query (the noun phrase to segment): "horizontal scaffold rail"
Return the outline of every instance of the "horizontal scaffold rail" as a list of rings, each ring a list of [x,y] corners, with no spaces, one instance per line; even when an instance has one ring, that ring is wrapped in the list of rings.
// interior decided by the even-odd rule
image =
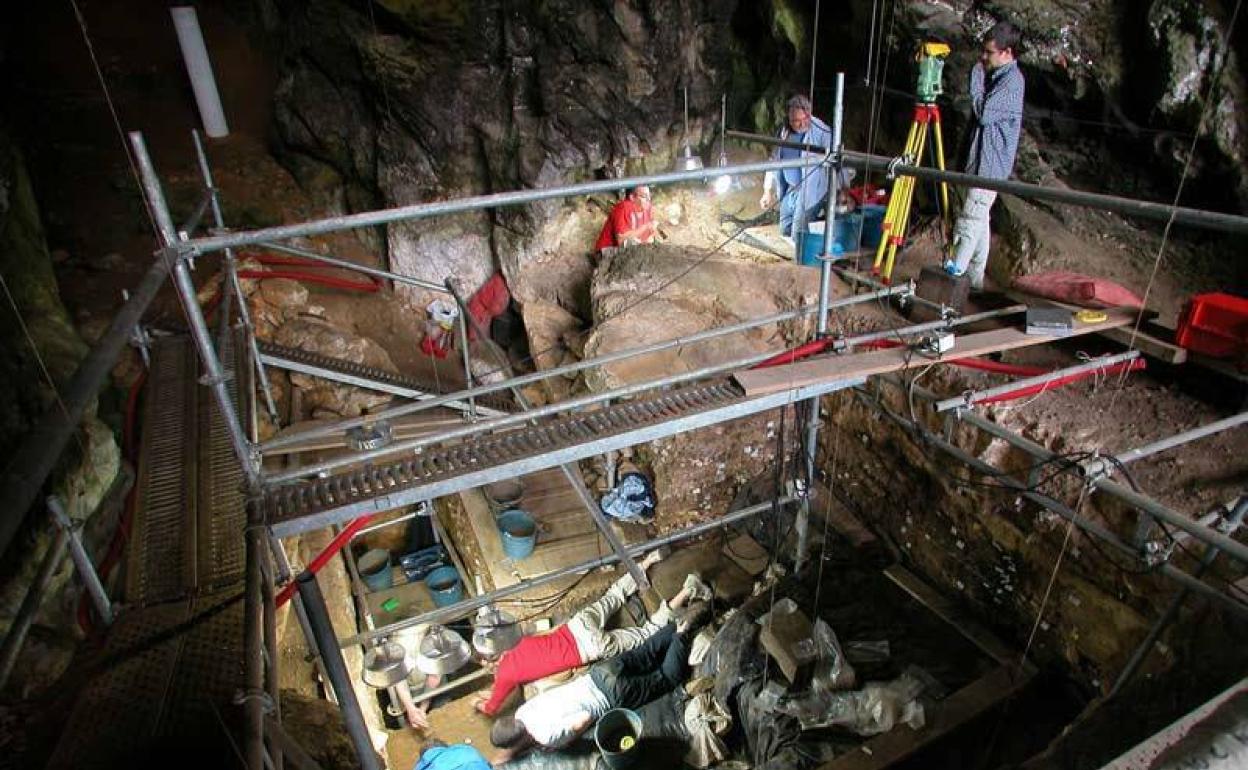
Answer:
[[[756,414],[862,383],[862,378],[792,388],[749,399],[729,378],[721,378],[643,399],[620,403],[605,408],[544,419],[522,429],[507,431],[381,463],[271,489],[259,500],[265,520],[279,538],[348,521],[363,514],[385,511],[654,440]]]

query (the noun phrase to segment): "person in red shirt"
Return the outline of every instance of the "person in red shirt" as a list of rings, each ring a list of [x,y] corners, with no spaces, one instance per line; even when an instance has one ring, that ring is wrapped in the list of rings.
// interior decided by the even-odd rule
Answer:
[[[594,246],[594,252],[598,253],[607,248],[654,242],[657,232],[653,217],[650,189],[644,185],[628,190],[627,196],[614,206],[607,219]]]
[[[602,597],[579,611],[565,623],[546,634],[527,636],[499,658],[490,695],[477,698],[476,709],[489,716],[496,715],[513,692],[524,684],[603,659],[611,658],[642,645],[672,620],[673,611],[696,599],[710,600],[712,592],[696,575],[689,575],[682,588],[670,602],[665,602],[641,627],[605,630],[607,621],[637,589],[633,576],[626,573],[614,583]],[[644,570],[658,562],[661,557],[658,551],[652,551],[637,564]]]

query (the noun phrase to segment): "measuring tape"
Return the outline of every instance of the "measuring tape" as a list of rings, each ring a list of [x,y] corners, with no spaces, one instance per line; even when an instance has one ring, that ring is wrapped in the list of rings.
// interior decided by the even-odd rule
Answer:
[[[1100,323],[1108,320],[1108,314],[1102,311],[1085,309],[1076,312],[1074,318],[1080,322],[1087,324]]]

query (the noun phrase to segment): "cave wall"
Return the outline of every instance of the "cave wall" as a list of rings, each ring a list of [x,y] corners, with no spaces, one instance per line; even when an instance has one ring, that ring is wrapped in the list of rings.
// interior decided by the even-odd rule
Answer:
[[[50,409],[58,409],[56,390],[67,384],[87,348],[61,303],[36,199],[21,153],[5,130],[0,126],[0,274],[5,284],[0,304],[0,408],[0,457],[12,458],[35,423]],[[99,419],[94,403],[86,410],[84,419],[45,488],[62,500],[71,519],[86,523],[102,502],[121,469],[121,456],[111,428]],[[74,579],[72,564],[67,558],[56,572],[9,685],[13,692],[31,693],[48,685],[67,665],[77,634],[74,619],[79,588]],[[55,534],[41,501],[37,503],[0,564],[0,632],[5,634]],[[83,534],[88,548],[95,550],[109,533],[90,525]],[[5,515],[20,516],[25,512],[8,510]]]

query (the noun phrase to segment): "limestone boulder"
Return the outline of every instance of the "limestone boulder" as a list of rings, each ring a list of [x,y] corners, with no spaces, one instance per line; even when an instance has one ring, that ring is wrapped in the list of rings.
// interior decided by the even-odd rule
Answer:
[[[274,341],[283,346],[296,348],[346,361],[397,372],[397,368],[386,351],[374,341],[332,325],[324,320],[300,316],[284,323],[275,333]],[[357,416],[388,401],[390,397],[384,394],[338,384],[304,374],[292,373],[290,379],[292,385],[302,390],[304,408],[314,413],[327,413],[340,416]]]
[[[536,300],[523,305],[523,317],[532,358],[537,369],[550,369],[578,359],[568,342],[579,337],[582,324],[580,319],[555,303]],[[549,400],[560,400],[567,397],[571,391],[571,381],[563,377],[556,377],[542,381]]]
[[[592,291],[595,326],[584,346],[586,358],[666,340],[818,302],[818,271],[788,263],[763,264],[713,257],[702,252],[659,244],[623,249],[605,259],[595,272]],[[652,472],[658,501],[659,527],[668,528],[688,519],[725,511],[739,487],[774,463],[781,421],[779,412],[736,421],[654,442],[637,453],[637,460]],[[812,321],[777,324],[597,367],[585,374],[588,387],[596,391],[725,363],[757,353],[782,350],[808,336]],[[791,414],[786,421],[790,438],[795,435]]]

